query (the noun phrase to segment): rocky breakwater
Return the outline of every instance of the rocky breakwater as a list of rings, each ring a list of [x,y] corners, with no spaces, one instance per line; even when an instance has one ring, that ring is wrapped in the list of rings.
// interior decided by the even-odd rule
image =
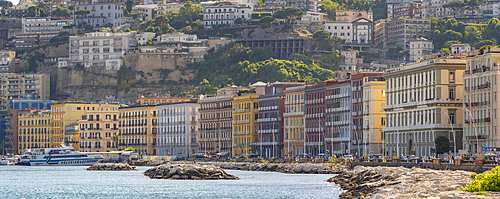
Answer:
[[[463,171],[438,170],[414,168],[409,169],[401,167],[366,167],[358,166],[352,171],[346,171],[327,181],[337,183],[343,189],[348,191],[341,194],[339,198],[359,198],[363,197],[368,198],[384,199],[393,198],[499,198],[500,194],[488,192],[483,195],[477,195],[473,193],[464,192],[457,189],[471,181],[470,177],[471,172]]]
[[[150,178],[159,179],[183,179],[206,180],[229,179],[239,179],[238,177],[228,174],[222,169],[218,167],[211,165],[184,164],[166,164],[164,165],[160,165],[154,168],[149,169],[143,173]]]
[[[308,163],[292,164],[270,163],[247,163],[229,162],[231,163],[223,162],[216,162],[214,163],[206,163],[213,165],[226,169],[231,170],[236,170],[259,171],[266,171],[286,173],[305,174],[336,174],[341,172],[344,168],[339,165],[334,166],[330,166],[326,164],[312,164]]]
[[[130,164],[118,163],[97,163],[86,169],[89,170],[113,170],[120,171],[133,170],[137,170],[136,168],[129,165]]]

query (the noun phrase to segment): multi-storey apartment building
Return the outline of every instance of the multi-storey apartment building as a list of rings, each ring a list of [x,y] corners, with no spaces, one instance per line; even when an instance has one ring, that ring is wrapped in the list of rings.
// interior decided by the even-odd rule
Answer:
[[[118,151],[118,128],[119,122],[118,118],[119,112],[118,110],[120,105],[114,104],[102,104],[91,111],[87,111],[85,115],[83,115],[81,119],[78,123],[80,131],[79,132],[79,145],[80,151],[85,152],[103,152]]]
[[[8,109],[19,109],[23,110],[25,108],[32,107],[38,109],[44,109],[49,110],[51,109],[52,101],[50,100],[41,100],[37,95],[33,95],[28,94],[24,95],[23,95],[21,99],[12,99],[8,101]]]
[[[387,32],[387,22],[386,24],[387,19],[380,19],[374,22],[374,44],[379,47],[386,48]]]
[[[354,138],[352,129],[354,129],[353,122],[353,116],[354,112],[351,112],[352,108],[352,88],[350,79],[343,81],[335,81],[327,82],[327,86],[325,88],[325,124],[326,128],[324,137],[325,139],[326,150],[328,150],[329,154],[342,155],[353,153],[351,139]]]
[[[51,141],[51,121],[50,111],[44,110],[40,110],[29,108],[33,110],[23,111],[18,117],[18,129],[19,151],[20,154],[24,153],[27,149],[38,148],[46,148],[50,147]]]
[[[325,141],[325,119],[326,121],[325,112],[325,89],[326,83],[318,84],[317,85],[309,86],[304,89],[305,95],[305,124],[306,122],[305,132],[306,136],[305,141],[306,153],[314,156],[318,154],[325,153],[326,148]]]
[[[230,2],[216,2],[216,3],[204,6],[203,19],[205,29],[206,28],[212,28],[213,25],[219,25],[226,24],[224,25],[234,26],[234,20],[238,18],[247,19],[251,19],[251,14],[253,10],[249,7]]]
[[[387,5],[387,19],[391,19],[408,18],[414,18],[414,11],[422,5],[421,3],[411,2],[404,2],[406,3],[388,4]]]
[[[237,91],[242,90],[242,87],[232,86],[219,89],[215,96],[206,96],[200,97],[199,103],[200,105],[200,120],[199,118],[200,125],[199,134],[200,132],[199,141],[199,151],[205,154],[216,154],[232,156],[232,104],[232,100],[236,95]]]
[[[258,138],[259,142],[255,142],[251,143],[252,151],[258,153],[260,157],[282,157],[286,150],[290,150],[284,148],[284,139],[285,137],[283,129],[284,123],[283,117],[285,97],[284,90],[289,87],[304,85],[304,83],[296,82],[276,82],[274,83],[268,83],[265,87],[265,93],[258,98],[258,108],[259,116],[257,120],[258,126]]]
[[[284,133],[285,135],[283,141],[284,147],[284,151],[283,156],[292,157],[301,155],[305,153],[305,147],[304,143],[305,135],[304,131],[305,129],[305,94],[304,90],[308,85],[303,85],[301,86],[289,87],[285,89],[285,107],[283,115],[284,125]]]
[[[21,99],[23,95],[30,94],[34,94],[40,97],[38,99],[46,100],[50,99],[50,74],[28,74],[8,73],[4,73],[0,75],[0,82],[2,85],[0,88],[0,115],[5,115],[8,107],[8,101],[14,99]]]
[[[382,132],[382,128],[384,127],[384,119],[385,115],[383,109],[383,105],[385,105],[385,80],[381,77],[382,73],[375,74],[363,77],[363,83],[362,87],[363,93],[363,133],[362,137],[363,147],[364,154],[369,154],[384,155],[384,140]]]
[[[422,37],[421,37],[411,40],[410,40],[410,47],[409,51],[410,57],[410,61],[412,61],[414,62],[418,60],[422,60],[424,54],[429,54],[434,50],[434,46],[432,41]]]
[[[41,45],[50,43],[50,39],[58,35],[58,33],[46,33],[36,32],[34,33],[16,33],[15,32],[13,41],[14,43],[14,49],[18,50],[19,49],[27,49]]]
[[[158,4],[157,7],[157,11],[156,9],[157,15],[163,15],[169,12],[179,12],[181,7],[183,6],[183,4],[177,3],[168,3],[164,4]]]
[[[464,133],[463,138],[457,136],[457,139],[464,139],[463,148],[467,150],[471,153],[475,153],[482,152],[482,147],[487,147],[498,148],[500,145],[500,137],[498,134],[498,123],[499,125],[498,109],[500,106],[498,98],[499,68],[500,64],[500,48],[487,48],[482,51],[472,51],[467,53],[466,64],[466,70],[463,74],[464,88]]]
[[[11,65],[13,62],[16,54],[15,51],[1,50],[0,51],[0,72],[3,73],[8,72],[10,69]]]
[[[5,144],[4,142],[6,154],[20,154],[19,152],[19,148],[18,127],[18,119],[20,111],[19,109],[9,109],[8,111],[7,109],[6,121],[5,126],[6,124],[5,135]]]
[[[259,128],[257,123],[258,115],[258,101],[259,93],[239,93],[238,96],[233,97],[232,103],[233,105],[232,140],[232,153],[233,157],[239,156],[245,156],[251,154],[257,154],[258,152],[252,150],[250,144],[259,141],[258,139],[257,132]]]
[[[51,105],[51,125],[52,127],[51,132],[52,134],[51,147],[60,147],[61,144],[64,144],[64,136],[66,133],[66,126],[71,125],[78,125],[78,121],[82,119],[82,116],[87,115],[87,111],[96,111],[100,104],[91,104],[82,102],[72,98],[72,99],[59,103]]]
[[[64,145],[72,147],[77,151],[81,150],[80,149],[79,146],[79,137],[80,139],[79,130],[79,125],[77,124],[73,124],[71,125],[67,125],[65,126],[64,141]]]
[[[336,14],[336,21],[339,22],[351,22],[356,20],[360,18],[363,18],[368,19],[373,21],[373,12],[370,7],[370,10],[368,11],[360,10],[362,11],[356,10],[340,10],[336,11],[335,16]]]
[[[22,33],[26,34],[27,33],[57,33],[63,29],[63,26],[73,24],[73,20],[71,19],[59,18],[52,18],[32,17],[28,17],[26,18],[22,18]]]
[[[384,46],[391,47],[401,46],[405,50],[409,50],[410,45],[410,41],[419,37],[425,36],[427,32],[431,30],[430,19],[411,19],[402,18],[398,19],[390,20],[386,21],[387,25],[387,31],[386,36],[387,34],[386,40]]]
[[[200,106],[194,99],[193,101],[168,104],[164,105],[157,105],[158,121],[158,143],[157,147],[158,155],[166,156],[164,155],[176,156],[180,158],[188,158],[200,152],[198,145],[199,134],[198,131],[199,110]]]
[[[363,143],[364,140],[362,126],[363,128],[363,90],[362,85],[363,87],[363,81],[365,76],[370,76],[366,73],[360,73],[351,76],[351,80],[350,84],[351,84],[352,111],[352,123],[353,121],[352,130],[351,143],[355,150],[358,155],[362,155],[367,154],[361,146],[365,143]]]
[[[328,22],[324,24],[324,30],[331,32],[333,36],[336,36],[341,38],[346,39],[346,42],[351,43],[358,43],[360,44],[373,43],[374,33],[374,24],[371,20],[364,18],[358,18],[353,21],[344,21]]]
[[[119,132],[119,144],[118,148],[121,150],[130,147],[134,148],[139,154],[148,155],[157,155],[157,120],[157,109],[155,105],[149,105],[145,105],[127,106],[119,108],[119,126],[118,124]]]
[[[73,65],[80,64],[86,67],[104,67],[108,70],[119,70],[123,63],[122,57],[126,51],[134,49],[137,47],[137,42],[133,34],[129,33],[114,33],[103,31],[105,32],[97,32],[87,33],[83,36],[70,36],[70,48],[69,46],[70,61],[69,65]]]
[[[406,156],[412,154],[419,156],[426,156],[435,155],[434,151],[436,148],[434,140],[439,136],[444,136],[453,142],[453,133],[457,138],[462,137],[462,107],[463,99],[459,99],[463,94],[463,82],[462,78],[456,78],[457,74],[462,74],[465,70],[465,60],[458,58],[437,58],[427,61],[413,63],[403,66],[391,69],[383,76],[386,80],[386,105],[383,106],[386,117],[386,125],[383,129],[385,140],[385,151],[386,155],[402,155]],[[460,140],[457,140],[457,149],[461,148]],[[454,147],[454,142],[449,144]]]
[[[471,46],[468,44],[454,44],[452,45],[451,46],[451,54],[463,53],[467,53],[467,52],[471,51]]]
[[[101,3],[85,4],[80,4],[76,6],[75,10],[77,11],[83,9],[90,10],[91,14],[83,16],[75,16],[75,24],[81,25],[83,21],[84,22],[89,25],[97,27],[123,25],[123,11],[121,7],[122,5],[121,3],[111,2],[99,2]]]

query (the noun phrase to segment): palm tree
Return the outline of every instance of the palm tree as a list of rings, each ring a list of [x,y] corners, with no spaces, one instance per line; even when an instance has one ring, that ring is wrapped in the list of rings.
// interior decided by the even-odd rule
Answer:
[[[82,10],[78,10],[74,12],[74,15],[78,15],[81,16],[82,20],[81,18],[81,22],[82,30],[84,30],[83,23],[83,16],[85,16],[91,14],[91,11],[86,9],[80,9]]]

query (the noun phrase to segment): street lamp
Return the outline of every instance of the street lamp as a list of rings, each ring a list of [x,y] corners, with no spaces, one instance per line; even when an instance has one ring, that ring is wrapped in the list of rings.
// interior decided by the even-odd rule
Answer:
[[[476,128],[475,130],[475,125],[473,121],[474,121],[473,117],[470,110],[466,108],[464,108],[463,111],[465,111],[469,112],[470,120],[472,124],[473,130],[474,131],[475,131],[477,145],[476,143],[477,147],[476,151],[477,150],[476,152],[478,153],[479,156],[479,143]]]
[[[453,129],[453,125],[450,117],[448,113],[446,112],[441,111],[441,113],[445,113],[448,117],[449,124],[450,124],[453,135],[454,141],[454,156],[456,156],[456,138],[455,133]]]

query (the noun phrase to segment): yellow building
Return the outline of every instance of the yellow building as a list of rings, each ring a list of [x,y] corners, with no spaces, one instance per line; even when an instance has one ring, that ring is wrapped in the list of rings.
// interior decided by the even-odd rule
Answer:
[[[64,136],[66,131],[65,126],[68,125],[74,125],[78,123],[78,121],[82,119],[82,116],[86,115],[88,111],[95,111],[102,104],[96,104],[84,103],[73,98],[72,100],[61,102],[57,104],[53,104],[51,107],[52,129],[51,147],[60,147],[64,142]]]
[[[384,116],[383,105],[385,105],[385,82],[383,78],[379,77],[367,76],[369,77],[363,77],[363,120],[364,118],[363,127],[363,143],[365,143],[364,147],[365,154],[372,154],[383,155],[384,142],[382,136],[383,120]]]
[[[37,148],[50,148],[50,139],[51,135],[50,131],[51,125],[50,127],[51,120],[50,111],[44,110],[35,110],[28,111],[19,111],[18,125],[19,147],[19,154],[25,153],[26,149]]]
[[[257,135],[258,125],[257,121],[258,117],[258,103],[257,98],[260,96],[256,94],[241,94],[241,96],[234,97],[232,102],[233,106],[233,126],[232,135],[233,141],[232,152],[233,156],[240,156],[245,155],[252,154],[250,143],[258,143],[258,137]]]
[[[131,147],[135,149],[139,154],[146,155],[157,155],[156,145],[157,143],[157,109],[155,105],[139,105],[137,106],[123,107],[119,108],[119,149],[122,150],[126,148]]]
[[[163,15],[169,12],[179,12],[181,7],[183,6],[183,4],[177,3],[167,3],[165,4],[159,4],[156,9],[157,15]]]
[[[105,152],[116,151],[118,148],[118,130],[119,122],[118,118],[120,105],[114,104],[102,104],[94,109],[87,111],[85,115],[82,116],[82,120],[78,121],[80,139],[79,145],[81,152]]]
[[[66,125],[65,127],[64,140],[64,144],[67,146],[73,147],[76,151],[79,151],[79,125],[77,124],[72,124],[70,125]]]
[[[463,74],[464,88],[464,131],[463,138],[457,135],[456,140],[463,140],[463,147],[470,153],[477,153],[478,148],[481,153],[483,147],[497,148],[500,147],[500,137],[498,133],[498,126],[500,123],[498,112],[500,105],[498,97],[498,93],[500,80],[500,48],[487,48],[482,51],[473,51],[467,52],[466,65],[466,70]],[[462,73],[456,73],[459,78]],[[457,97],[463,97],[458,92]],[[457,141],[457,148],[460,143]]]
[[[304,93],[305,95],[304,89],[308,86],[306,85],[302,86],[292,87],[286,88],[284,92],[286,96],[285,103],[285,111],[283,115],[285,123],[284,124],[285,135],[284,138],[284,156],[292,157],[297,156],[304,153],[305,142],[304,144],[305,113],[304,108],[305,108]]]

